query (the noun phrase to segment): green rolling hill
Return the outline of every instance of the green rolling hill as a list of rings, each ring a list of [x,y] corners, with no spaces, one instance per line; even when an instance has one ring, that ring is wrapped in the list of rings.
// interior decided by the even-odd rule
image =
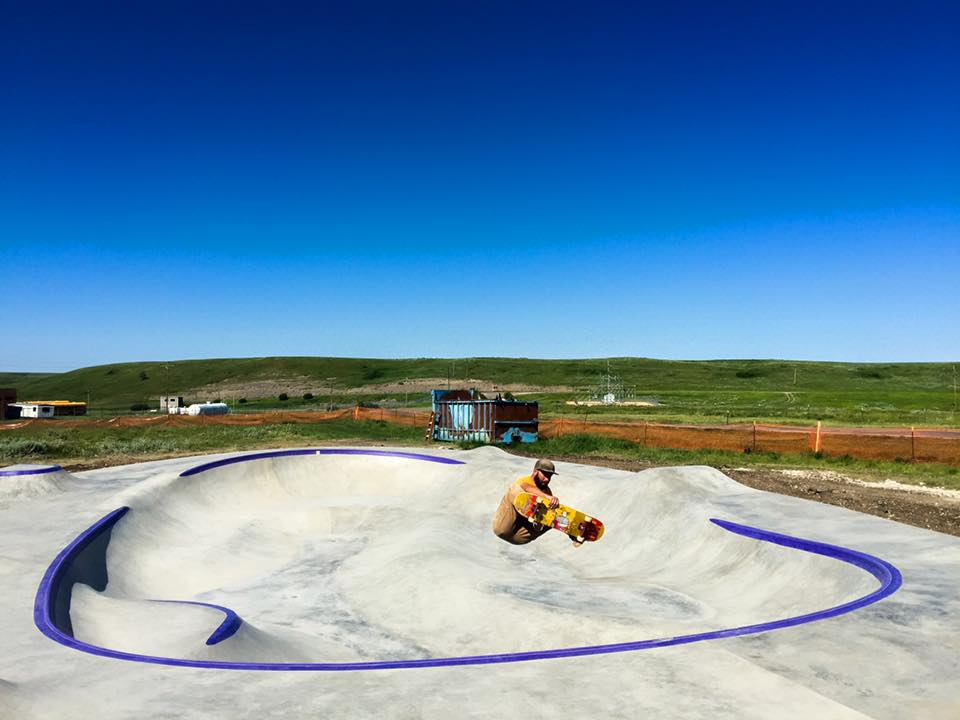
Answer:
[[[160,394],[182,394],[189,402],[221,396],[235,402],[242,396],[251,410],[299,403],[306,392],[339,402],[399,399],[410,405],[426,406],[429,386],[476,386],[486,391],[512,388],[542,402],[543,413],[568,412],[567,401],[585,398],[602,385],[607,372],[614,374],[635,397],[650,399],[656,405],[644,408],[603,407],[589,410],[616,418],[641,414],[661,419],[691,420],[778,419],[803,422],[818,419],[845,423],[958,425],[956,363],[897,363],[865,364],[771,360],[674,361],[639,358],[552,360],[514,358],[404,359],[372,359],[309,357],[256,358],[142,362],[94,366],[56,374],[0,373],[0,387],[15,387],[21,400],[90,400],[91,411],[127,412],[134,403],[156,408]],[[290,396],[289,404],[280,404],[277,398],[282,391]]]

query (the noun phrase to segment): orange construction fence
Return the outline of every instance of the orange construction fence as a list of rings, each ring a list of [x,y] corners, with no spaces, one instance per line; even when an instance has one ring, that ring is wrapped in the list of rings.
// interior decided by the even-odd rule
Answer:
[[[539,427],[540,437],[555,437],[579,433],[621,438],[648,447],[690,449],[713,449],[737,452],[817,453],[835,457],[847,456],[865,459],[937,462],[960,465],[960,431],[905,428],[838,428],[821,426],[802,427],[755,423],[730,425],[675,425],[651,423],[601,422],[561,418],[555,420],[541,421]]]
[[[803,427],[755,423],[728,425],[678,425],[643,422],[609,422],[562,418],[539,421],[540,437],[550,438],[574,434],[588,434],[620,438],[646,447],[688,449],[712,449],[736,452],[820,453],[826,456],[866,459],[935,462],[960,465],[960,431],[906,428],[841,428],[817,426]],[[433,419],[430,412],[404,409],[364,408],[359,406],[332,411],[282,411],[203,416],[170,415],[142,416],[122,416],[106,419],[80,418],[67,420],[47,419],[27,419],[12,423],[0,424],[0,430],[12,430],[37,423],[67,427],[84,426],[107,427],[183,427],[207,424],[249,426],[276,423],[312,423],[337,420],[380,421],[427,429]]]

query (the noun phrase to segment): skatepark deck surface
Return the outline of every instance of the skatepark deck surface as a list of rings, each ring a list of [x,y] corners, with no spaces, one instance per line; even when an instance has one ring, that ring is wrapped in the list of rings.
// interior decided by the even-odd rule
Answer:
[[[488,446],[474,450],[302,449],[181,459],[69,474],[52,465],[0,468],[0,637],[0,717],[273,717],[325,713],[340,717],[500,717],[563,697],[564,710],[602,717],[821,718],[955,718],[960,716],[960,542],[957,538],[838,508],[745,488],[710,467],[660,468],[637,473],[560,462],[552,487],[563,502],[602,519],[607,531],[601,541],[578,547],[554,530],[528,546],[512,546],[492,535],[491,518],[508,483],[530,471],[531,462]]]

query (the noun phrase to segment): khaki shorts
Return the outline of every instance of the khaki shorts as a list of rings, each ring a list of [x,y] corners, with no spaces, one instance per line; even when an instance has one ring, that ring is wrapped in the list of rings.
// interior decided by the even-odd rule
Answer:
[[[502,539],[512,544],[520,545],[530,543],[551,528],[534,524],[518,512],[505,496],[502,500],[493,519],[493,532]]]

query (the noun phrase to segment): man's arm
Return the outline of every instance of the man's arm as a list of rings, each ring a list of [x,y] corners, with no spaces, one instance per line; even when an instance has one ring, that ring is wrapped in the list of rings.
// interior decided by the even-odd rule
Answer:
[[[532,482],[521,483],[521,488],[530,494],[541,497],[547,500],[551,509],[557,507],[560,503],[557,497],[543,491]]]

